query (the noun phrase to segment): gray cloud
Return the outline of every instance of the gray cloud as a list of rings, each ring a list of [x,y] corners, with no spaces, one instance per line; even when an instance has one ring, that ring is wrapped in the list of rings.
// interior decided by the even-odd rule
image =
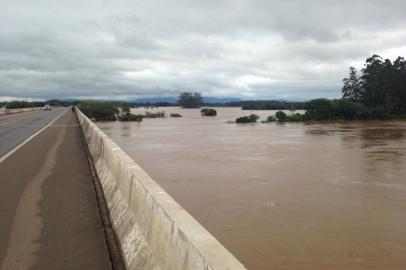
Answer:
[[[233,96],[247,98],[292,98],[335,97],[340,95],[340,83],[350,64],[361,68],[365,58],[375,53],[392,58],[406,54],[406,2],[394,0],[383,2],[379,0],[349,1],[294,0],[288,1],[257,0],[189,1],[185,0],[171,1],[114,1],[108,0],[72,1],[49,1],[2,0],[0,4],[0,96],[43,98],[90,98],[94,97],[121,98],[161,95],[176,95],[181,91],[194,90],[213,96]]]

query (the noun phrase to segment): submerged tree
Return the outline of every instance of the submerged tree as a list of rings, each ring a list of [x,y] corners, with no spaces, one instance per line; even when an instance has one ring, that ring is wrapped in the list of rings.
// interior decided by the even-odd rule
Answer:
[[[182,93],[181,93],[178,99],[178,101],[179,105],[183,108],[199,108],[201,107],[203,103],[203,99],[200,93],[184,92]]]

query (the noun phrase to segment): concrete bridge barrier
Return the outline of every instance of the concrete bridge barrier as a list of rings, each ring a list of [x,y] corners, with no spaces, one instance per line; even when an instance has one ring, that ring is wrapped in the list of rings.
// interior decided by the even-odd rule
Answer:
[[[79,110],[76,110],[92,158],[108,205],[111,220],[123,254],[127,269],[132,270],[242,270],[246,268],[171,197],[140,167]]]
[[[19,113],[23,112],[26,112],[40,110],[44,107],[32,107],[30,108],[22,108],[12,109],[0,108],[0,115],[11,114]]]

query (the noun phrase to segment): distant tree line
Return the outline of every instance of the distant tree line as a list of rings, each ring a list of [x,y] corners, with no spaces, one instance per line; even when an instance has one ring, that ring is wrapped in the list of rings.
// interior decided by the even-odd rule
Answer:
[[[242,110],[287,110],[292,109],[299,110],[304,109],[304,102],[288,102],[284,101],[266,100],[253,100],[251,101],[247,101],[233,102],[233,105],[239,104],[240,107],[241,105]]]
[[[278,111],[275,115],[269,116],[265,122],[271,122],[275,121],[284,122],[292,122],[317,120],[345,120],[368,119],[406,119],[406,63],[403,57],[398,57],[393,63],[388,59],[384,59],[377,55],[374,55],[367,59],[362,70],[360,76],[354,67],[350,67],[349,76],[343,79],[342,94],[342,98],[333,100],[324,98],[316,99],[301,103],[294,104],[280,104],[267,101],[251,101],[242,108],[249,109],[275,109],[280,105],[281,110],[290,110],[292,114],[288,114],[282,111]],[[305,109],[305,114],[294,113],[294,109]]]
[[[297,102],[297,103],[273,101],[243,101],[233,104],[242,104],[242,109],[251,110],[289,110],[290,108],[307,110],[304,115],[294,114],[278,119],[280,121],[330,120],[339,119],[373,119],[406,118],[406,62],[403,57],[399,57],[393,62],[388,59],[384,59],[378,55],[374,55],[367,59],[360,73],[353,67],[350,68],[348,77],[343,79],[342,98],[334,100],[324,99],[316,99],[305,102]]]
[[[74,104],[74,101],[63,101],[55,99],[50,99],[52,100],[40,101],[31,101],[15,100],[7,102],[3,102],[0,105],[4,105],[7,109],[26,108],[38,107],[42,107],[46,104],[48,104],[52,106],[68,106]]]
[[[5,105],[6,109],[11,109],[24,108],[41,107],[42,107],[46,104],[43,102],[39,102],[35,101],[35,102],[22,101],[14,100],[16,101],[11,101],[6,103]]]
[[[343,99],[347,99],[361,104],[364,106],[386,114],[387,115],[402,115],[406,113],[406,63],[403,57],[398,57],[393,63],[388,59],[384,59],[378,55],[374,55],[367,59],[360,75],[358,75],[357,71],[354,67],[350,67],[349,77],[343,79],[343,86],[342,91],[343,95]]]
[[[128,104],[132,107],[174,107],[179,105],[177,103],[163,102],[129,102]]]
[[[294,113],[288,114],[282,111],[278,111],[275,115],[275,117],[268,117],[267,121],[270,122],[274,121],[285,122],[294,122],[316,120],[316,121],[327,120],[345,120],[368,119],[384,119],[389,117],[389,116],[367,108],[360,103],[345,99],[337,99],[333,100],[321,98],[322,99],[314,99],[309,101],[304,104],[305,114]]]
[[[342,98],[333,100],[327,99],[315,99],[304,103],[303,107],[305,110],[305,114],[293,114],[289,115],[282,113],[275,117],[270,117],[268,121],[276,121],[285,122],[292,121],[325,120],[336,120],[343,119],[347,120],[364,119],[406,119],[406,62],[403,57],[398,57],[393,63],[388,59],[384,59],[377,55],[374,55],[367,59],[359,75],[357,71],[354,67],[350,67],[349,76],[343,79],[342,94]]]

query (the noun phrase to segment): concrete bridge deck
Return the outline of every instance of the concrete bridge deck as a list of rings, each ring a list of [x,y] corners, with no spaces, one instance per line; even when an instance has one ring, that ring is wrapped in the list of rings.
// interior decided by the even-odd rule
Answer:
[[[0,188],[0,270],[49,269],[112,269],[103,228],[98,208],[90,170],[88,166],[87,157],[83,145],[79,126],[75,116],[68,110],[55,110],[51,113],[47,112],[35,112],[25,113],[14,116],[0,116],[0,157]],[[57,120],[13,153],[5,157],[5,153],[58,116]]]

